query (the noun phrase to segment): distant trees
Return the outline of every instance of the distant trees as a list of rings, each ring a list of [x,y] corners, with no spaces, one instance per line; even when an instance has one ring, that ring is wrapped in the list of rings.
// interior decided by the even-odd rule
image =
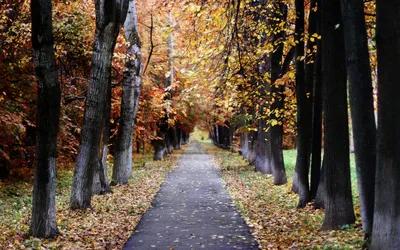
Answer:
[[[38,84],[37,109],[37,128],[34,184],[32,202],[32,214],[29,234],[35,237],[52,238],[59,234],[56,221],[56,208],[55,204],[56,186],[57,137],[59,126],[60,104],[61,94],[53,45],[52,18],[52,4],[50,0],[31,0],[32,29],[32,38],[33,58]]]

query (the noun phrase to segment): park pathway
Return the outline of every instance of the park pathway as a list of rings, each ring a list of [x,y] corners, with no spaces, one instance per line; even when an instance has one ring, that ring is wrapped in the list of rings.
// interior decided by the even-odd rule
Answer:
[[[187,250],[196,249],[258,249],[258,245],[252,237],[249,229],[234,206],[230,197],[224,186],[218,170],[214,166],[211,158],[196,142],[192,142],[179,159],[177,168],[169,174],[153,202],[153,206],[142,218],[132,235],[125,244],[124,249],[171,249],[178,250],[183,249]]]

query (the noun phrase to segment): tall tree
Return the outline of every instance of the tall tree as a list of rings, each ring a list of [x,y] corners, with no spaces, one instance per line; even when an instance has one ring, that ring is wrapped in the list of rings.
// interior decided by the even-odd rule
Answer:
[[[311,125],[312,115],[309,94],[310,96],[310,84],[312,87],[312,81],[306,81],[305,77],[304,50],[304,0],[295,0],[296,10],[295,37],[296,42],[296,58],[295,62],[296,70],[296,87],[297,109],[297,154],[295,172],[295,176],[297,176],[293,182],[293,189],[299,193],[299,207],[305,207],[310,200],[309,181],[308,172],[309,174],[310,152]]]
[[[108,145],[110,138],[110,128],[111,122],[110,124],[111,110],[111,101],[112,95],[111,91],[112,87],[109,82],[107,90],[106,100],[104,104],[105,107],[104,114],[105,115],[104,120],[102,135],[101,150],[100,154],[101,160],[97,170],[94,171],[93,187],[92,188],[94,194],[105,194],[112,191],[108,178],[107,163],[108,149]]]
[[[362,219],[363,228],[368,238],[372,232],[373,211],[374,203],[374,194],[376,163],[376,128],[373,103],[373,93],[370,62],[369,57],[367,36],[365,22],[363,0],[341,0],[341,5],[346,52],[346,58],[347,72],[349,80],[349,87],[351,114],[353,127],[355,156],[358,185]]]
[[[115,148],[114,159],[114,166],[112,178],[113,183],[120,184],[126,184],[132,172],[132,142],[134,127],[134,123],[139,103],[142,80],[141,77],[142,69],[141,48],[136,10],[135,0],[130,0],[128,12],[124,27],[126,40],[128,41],[127,55],[123,86],[122,91],[121,116]]]
[[[271,133],[270,127],[268,123],[270,108],[271,96],[270,98],[271,86],[270,72],[271,68],[271,55],[264,54],[259,63],[261,64],[257,65],[258,76],[262,80],[258,82],[258,87],[259,97],[261,100],[258,110],[258,127],[255,138],[257,140],[255,146],[256,151],[255,158],[255,169],[265,174],[273,174],[272,162]],[[261,1],[257,4],[263,7],[261,11],[257,11],[254,20],[260,22],[264,22],[268,25],[271,25],[271,21],[267,20],[268,13],[272,13],[273,9],[267,7],[266,1]],[[264,34],[259,43],[262,45],[269,43],[273,43],[275,40],[273,35],[269,36]],[[250,132],[250,136],[254,132]]]
[[[323,225],[323,229],[336,229],[343,225],[354,223],[355,217],[353,207],[351,188],[349,152],[347,100],[347,94],[346,85],[347,81],[345,65],[345,53],[343,31],[341,20],[340,0],[321,0],[321,4],[322,56],[323,88],[324,98],[323,102],[324,110],[324,176],[325,192],[326,196],[325,201],[325,217]]]
[[[95,1],[96,17],[96,27],[92,62],[91,77],[85,107],[85,112],[82,130],[80,146],[73,179],[70,205],[72,209],[83,209],[91,207],[93,176],[94,171],[100,169],[98,166],[101,160],[100,155],[101,133],[104,120],[104,111],[108,84],[110,83],[112,58],[117,36],[118,36],[121,26],[125,21],[129,0],[99,0]]]
[[[168,69],[167,76],[165,80],[164,86],[166,93],[165,99],[167,106],[165,110],[165,116],[159,122],[157,135],[158,139],[153,141],[154,149],[154,160],[160,160],[164,158],[165,154],[171,153],[173,148],[172,146],[171,139],[172,139],[170,130],[172,129],[168,123],[170,106],[171,105],[170,101],[173,95],[173,91],[170,86],[173,84],[175,72],[174,71],[174,46],[173,23],[172,14],[170,11],[167,21],[170,28],[170,31],[167,38]]]
[[[321,73],[321,41],[318,39],[316,43],[311,43],[311,37],[307,45],[307,49],[313,50],[313,46],[317,44],[317,52],[311,56],[306,66],[306,82],[307,82],[313,85],[312,92],[312,132],[311,150],[312,154],[311,161],[311,169],[310,198],[312,199],[316,198],[318,188],[320,179],[321,161],[322,127],[322,101],[321,84],[322,80]],[[318,4],[318,0],[312,0],[310,5],[309,26],[309,35],[319,32],[319,15],[320,11],[317,11]],[[314,61],[314,63],[310,62]]]
[[[284,85],[280,84],[277,84],[277,80],[286,72],[282,64],[283,52],[284,46],[285,30],[286,26],[280,23],[286,23],[287,15],[287,4],[281,1],[273,2],[274,6],[274,10],[273,27],[275,28],[273,45],[274,47],[271,57],[271,94],[274,99],[271,105],[271,120],[277,121],[277,124],[271,127],[271,139],[272,159],[271,159],[275,185],[279,185],[287,183],[287,179],[284,165],[283,152],[283,123],[276,113],[282,111],[284,107]]]
[[[378,63],[378,113],[376,183],[375,188],[375,201],[373,222],[372,239],[370,249],[387,249],[389,250],[400,249],[400,197],[399,193],[400,185],[400,142],[399,144],[400,133],[399,129],[400,123],[400,99],[398,96],[400,89],[397,72],[400,65],[400,2],[395,1],[391,2],[376,0],[377,22],[376,36]]]
[[[58,232],[56,221],[55,195],[56,191],[56,167],[57,145],[57,137],[59,126],[60,104],[61,94],[53,45],[52,20],[52,6],[50,0],[31,0],[32,32],[33,59],[35,66],[35,71],[38,81],[37,114],[37,126],[36,149],[34,181],[32,203],[32,214],[29,234],[35,237],[41,237],[48,238],[57,236]]]

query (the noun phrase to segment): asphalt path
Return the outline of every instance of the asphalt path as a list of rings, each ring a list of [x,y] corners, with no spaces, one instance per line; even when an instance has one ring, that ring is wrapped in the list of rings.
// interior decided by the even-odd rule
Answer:
[[[213,165],[211,157],[204,151],[198,143],[192,142],[178,160],[178,167],[170,173],[153,201],[152,208],[145,213],[132,235],[125,244],[124,249],[170,249],[178,250],[183,249],[187,250],[194,249],[259,249],[257,243],[252,237],[249,229],[237,211],[223,183],[218,169]]]

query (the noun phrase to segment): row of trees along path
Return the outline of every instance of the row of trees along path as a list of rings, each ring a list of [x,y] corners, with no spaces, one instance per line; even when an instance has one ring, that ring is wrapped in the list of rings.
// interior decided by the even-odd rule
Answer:
[[[225,92],[237,95],[235,114],[217,119],[209,133],[216,144],[228,149],[232,144],[232,135],[235,130],[239,136],[240,153],[260,172],[274,175],[274,184],[279,185],[287,182],[282,154],[283,146],[282,138],[284,126],[289,126],[285,120],[284,91],[295,80],[297,118],[297,156],[292,191],[299,195],[299,208],[303,208],[312,200],[315,208],[326,208],[322,230],[338,229],[355,222],[350,176],[348,104],[351,110],[357,178],[363,228],[369,247],[373,249],[400,249],[400,225],[398,219],[400,215],[400,197],[397,190],[400,184],[400,174],[398,134],[399,119],[397,113],[400,105],[395,93],[399,88],[394,68],[399,65],[399,46],[398,15],[400,4],[389,4],[376,0],[376,33],[373,37],[367,34],[366,17],[375,17],[375,10],[365,13],[367,1],[327,0],[296,0],[292,3],[261,0],[243,4],[231,5],[226,9],[234,19],[231,31],[231,42],[235,47],[226,48],[226,62],[234,52],[239,61],[235,64],[227,64],[221,82],[229,83],[230,78],[238,76],[237,93],[227,84],[217,86],[216,98]],[[375,121],[373,88],[368,44],[377,49],[377,97],[378,115]],[[295,8],[292,18],[294,22],[294,43],[290,43],[293,30],[287,30],[289,8],[293,8],[293,3]],[[288,77],[286,73],[294,60],[295,78]],[[304,9],[308,8],[308,21]]]
[[[371,75],[364,10],[364,0],[326,0],[295,0],[295,40],[289,49],[285,48],[290,37],[288,21],[290,7],[287,2],[260,0],[249,3],[241,1],[227,1],[227,29],[220,32],[227,37],[227,46],[215,46],[226,50],[218,54],[225,63],[213,71],[220,77],[220,84],[214,87],[215,98],[231,93],[225,89],[238,90],[230,98],[234,105],[214,105],[228,109],[226,118],[211,128],[210,133],[215,142],[226,147],[233,141],[225,136],[240,127],[246,128],[240,135],[240,148],[242,153],[260,172],[273,174],[275,185],[287,183],[282,153],[283,123],[280,111],[284,109],[284,79],[294,60],[297,104],[297,159],[292,191],[299,194],[299,207],[303,207],[315,197],[315,207],[325,207],[325,218],[322,228],[327,230],[340,228],[355,221],[350,182],[347,100],[347,80],[349,84],[349,96],[354,133],[354,144],[363,226],[367,238],[371,238],[370,249],[400,249],[400,197],[397,191],[400,185],[399,132],[400,119],[398,115],[400,106],[398,77],[396,73],[400,65],[400,3],[376,0],[376,41],[378,68],[378,129],[375,125]],[[112,184],[126,184],[131,174],[132,134],[141,86],[142,65],[135,0],[95,0],[96,25],[92,63],[79,149],[72,186],[71,209],[85,209],[91,207],[91,198],[94,193],[104,193],[110,190],[105,161],[108,152],[111,75],[112,59],[117,37],[123,24],[129,44],[124,77],[120,127],[117,138]],[[56,222],[55,195],[57,139],[60,111],[60,85],[58,79],[52,32],[52,5],[50,0],[31,0],[33,62],[38,83],[36,159],[30,234],[39,237],[55,237],[58,233]],[[171,115],[167,106],[165,114],[158,123],[158,134],[154,142],[156,159],[160,159],[174,148],[179,148],[181,138],[187,139],[186,134],[169,123]],[[174,39],[172,31],[168,39],[169,73],[165,83],[165,104],[171,99],[174,74]],[[309,6],[308,27],[309,40],[305,45],[305,9]],[[235,124],[230,120],[232,113],[246,118]],[[323,123],[324,157],[321,165],[322,119]],[[228,79],[236,79],[239,83],[234,88]],[[173,25],[173,18],[171,14],[167,21]],[[308,180],[311,165],[311,186]],[[316,42],[309,37],[318,37]],[[245,63],[244,58],[253,59]],[[238,64],[238,68],[228,68]]]
[[[73,179],[70,203],[70,209],[83,209],[90,208],[93,194],[103,194],[111,191],[110,185],[127,184],[132,174],[132,140],[136,115],[138,109],[141,92],[143,68],[136,4],[134,0],[95,1],[96,25],[89,84],[85,104],[85,109],[79,147]],[[61,96],[54,50],[52,14],[52,5],[50,0],[31,0],[33,58],[38,84],[38,92],[37,133],[35,170],[30,235],[37,237],[50,238],[55,237],[59,234],[56,222],[56,209],[55,204],[57,136],[59,127],[60,105]],[[117,136],[114,145],[114,163],[111,181],[107,179],[107,159],[110,134],[111,90],[112,86],[111,79],[112,59],[118,36],[123,26],[127,46],[122,88],[121,114]],[[189,138],[187,125],[185,130],[181,128],[178,120],[172,125],[168,122],[171,118],[169,105],[165,111],[165,116],[158,121],[158,135],[153,141],[155,152],[154,160],[160,160],[174,149],[179,149],[181,144],[186,144]],[[174,75],[173,62],[173,36],[172,31],[168,39],[168,50],[170,74],[165,83],[165,101],[170,100],[173,94],[170,87],[173,82]],[[167,22],[173,23],[171,14]]]

